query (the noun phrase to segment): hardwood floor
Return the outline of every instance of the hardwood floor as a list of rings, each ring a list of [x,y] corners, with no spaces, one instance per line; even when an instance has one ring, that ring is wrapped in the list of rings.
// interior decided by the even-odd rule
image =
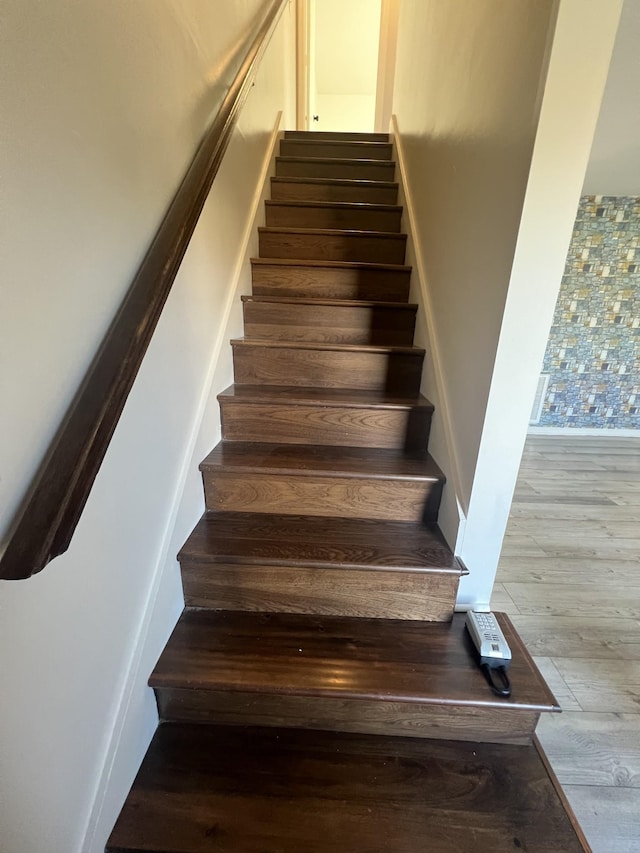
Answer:
[[[640,438],[538,436],[527,440],[491,606],[508,613],[565,712],[560,715],[548,715],[538,723],[537,735],[595,853],[639,853],[640,841]]]
[[[579,853],[581,848],[534,747],[408,738],[390,738],[288,729],[165,724],[160,727],[108,845],[109,853],[350,853],[535,853]]]

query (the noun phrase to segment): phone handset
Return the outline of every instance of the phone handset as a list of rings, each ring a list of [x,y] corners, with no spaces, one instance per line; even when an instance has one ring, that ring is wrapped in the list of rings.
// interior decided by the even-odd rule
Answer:
[[[511,693],[511,686],[507,673],[511,660],[511,651],[494,614],[490,612],[468,611],[466,617],[466,627],[480,657],[480,666],[493,692],[502,697],[508,697]],[[494,674],[499,676],[501,684],[495,682]]]

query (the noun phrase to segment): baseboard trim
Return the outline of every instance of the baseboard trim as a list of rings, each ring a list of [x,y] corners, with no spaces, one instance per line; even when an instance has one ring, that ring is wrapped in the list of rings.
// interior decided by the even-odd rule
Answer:
[[[590,437],[617,438],[631,437],[640,439],[640,428],[636,429],[628,428],[603,428],[581,427],[550,427],[530,426],[527,435],[538,436],[560,436],[568,438]]]
[[[233,306],[239,296],[243,268],[247,260],[249,241],[256,228],[256,220],[267,192],[276,146],[281,136],[282,111],[279,111],[267,146],[241,241],[228,295],[222,313],[218,336],[213,347],[199,403],[186,446],[167,522],[158,553],[158,557],[137,633],[132,646],[131,654],[122,682],[111,727],[107,735],[101,770],[98,777],[82,837],[81,850],[85,853],[93,851],[111,776],[122,738],[128,713],[135,688],[140,679],[140,667],[164,573],[170,558],[169,550],[187,479],[191,467],[199,433],[211,392],[216,369]],[[181,613],[176,612],[176,621]]]

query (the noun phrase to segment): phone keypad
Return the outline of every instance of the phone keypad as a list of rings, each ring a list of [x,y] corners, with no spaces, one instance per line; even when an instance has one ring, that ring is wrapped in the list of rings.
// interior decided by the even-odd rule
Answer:
[[[476,617],[478,622],[479,627],[483,633],[484,639],[492,643],[498,643],[500,638],[495,631],[496,628],[495,617],[489,614],[477,613]]]

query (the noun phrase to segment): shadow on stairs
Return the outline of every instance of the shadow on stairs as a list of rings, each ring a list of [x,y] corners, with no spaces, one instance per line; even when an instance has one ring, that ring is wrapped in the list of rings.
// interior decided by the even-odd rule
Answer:
[[[383,135],[285,133],[260,236],[260,257],[252,260],[253,294],[244,298],[245,339],[232,341],[235,384],[219,396],[223,439],[202,464],[207,510],[180,553],[186,607],[150,679],[162,720],[107,845],[109,853],[205,853],[430,853],[524,851],[571,853],[585,849],[533,739],[539,714],[560,709],[506,616],[498,616],[513,653],[511,699],[494,698],[476,664],[461,615],[453,615],[461,568],[439,531],[436,520],[445,478],[426,449],[433,406],[419,394],[424,351],[412,345],[416,306],[409,304],[409,278],[391,145]]]

